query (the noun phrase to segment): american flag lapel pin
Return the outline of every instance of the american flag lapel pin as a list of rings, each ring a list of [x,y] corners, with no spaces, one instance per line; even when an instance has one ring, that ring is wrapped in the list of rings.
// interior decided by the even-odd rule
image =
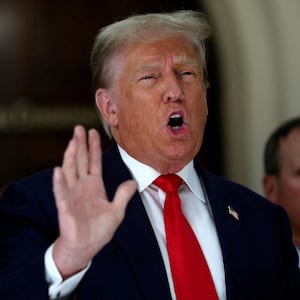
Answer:
[[[239,216],[237,212],[232,206],[229,205],[227,206],[229,215],[231,215],[234,219],[239,220]]]

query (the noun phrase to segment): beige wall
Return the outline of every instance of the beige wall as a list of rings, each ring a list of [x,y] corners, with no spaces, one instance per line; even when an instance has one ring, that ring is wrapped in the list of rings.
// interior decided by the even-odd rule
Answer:
[[[204,0],[203,2],[213,27],[220,64],[222,87],[222,123],[224,135],[225,156],[225,176],[245,185],[261,193],[262,163],[262,155],[264,143],[270,132],[281,122],[300,113],[300,0]]]

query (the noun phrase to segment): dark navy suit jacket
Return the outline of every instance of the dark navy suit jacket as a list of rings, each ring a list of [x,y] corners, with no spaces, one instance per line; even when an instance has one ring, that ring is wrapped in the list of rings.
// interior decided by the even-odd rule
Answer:
[[[248,189],[207,172],[195,164],[196,169],[204,184],[211,206],[223,256],[225,270],[227,298],[244,300],[251,299],[273,300],[280,299],[300,299],[300,285],[296,251],[292,244],[289,226],[285,212],[281,209]],[[0,299],[42,300],[47,298],[48,287],[45,281],[44,254],[47,248],[52,244],[59,234],[56,208],[52,191],[52,169],[32,176],[14,183],[7,188],[0,202]],[[74,299],[111,299],[133,300],[137,299],[160,300],[171,299],[166,273],[158,245],[152,228],[138,193],[136,193],[129,203],[125,218],[112,240],[94,259],[88,271],[74,293]],[[116,144],[103,156],[103,175],[109,199],[112,199],[118,184],[132,177],[120,157]],[[229,205],[239,214],[239,221],[228,213]]]

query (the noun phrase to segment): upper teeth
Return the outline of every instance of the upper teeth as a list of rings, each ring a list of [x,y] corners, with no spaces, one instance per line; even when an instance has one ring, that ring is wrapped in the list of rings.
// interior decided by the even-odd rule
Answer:
[[[171,119],[175,118],[179,118],[182,116],[179,114],[175,114],[170,116]]]

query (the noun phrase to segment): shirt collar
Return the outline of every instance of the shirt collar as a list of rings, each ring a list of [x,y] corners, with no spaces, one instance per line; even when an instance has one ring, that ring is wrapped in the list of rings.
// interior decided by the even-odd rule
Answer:
[[[161,174],[149,166],[144,164],[130,156],[123,148],[118,145],[118,148],[122,159],[126,165],[129,169],[133,177],[138,184],[138,191],[142,192]],[[202,187],[201,182],[195,170],[193,161],[190,161],[187,165],[176,174],[181,177],[190,189],[195,195],[198,198],[205,203],[205,199],[204,192]]]

